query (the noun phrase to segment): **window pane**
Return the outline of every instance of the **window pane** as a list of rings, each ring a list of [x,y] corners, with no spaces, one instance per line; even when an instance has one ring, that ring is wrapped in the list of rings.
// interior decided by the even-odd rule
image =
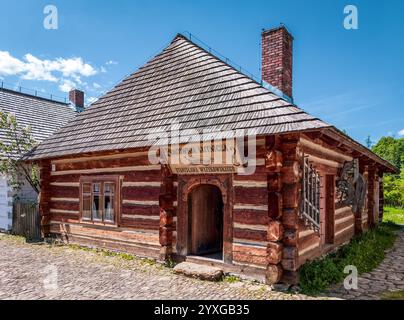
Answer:
[[[112,183],[105,183],[104,189],[104,193],[106,194],[110,194],[113,195],[114,193],[114,184]]]
[[[83,207],[82,218],[86,220],[91,220],[91,197],[89,196],[83,196]]]
[[[91,184],[89,183],[84,183],[83,186],[83,193],[91,193]]]
[[[94,183],[93,186],[93,192],[95,193],[99,193],[100,191],[100,183]]]
[[[114,199],[112,196],[106,195],[105,194],[104,201],[104,220],[107,221],[113,222],[114,220]]]
[[[102,220],[102,214],[100,206],[100,196],[98,195],[94,195],[93,198],[92,212],[93,220]]]

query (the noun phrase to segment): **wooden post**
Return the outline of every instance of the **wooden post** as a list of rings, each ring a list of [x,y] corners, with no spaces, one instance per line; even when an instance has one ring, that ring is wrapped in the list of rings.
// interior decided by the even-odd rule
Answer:
[[[335,175],[325,175],[325,188],[326,192],[325,205],[325,242],[333,245],[335,238],[334,240],[335,229],[334,231],[335,221],[335,183]]]
[[[282,185],[282,181],[281,174],[283,158],[281,151],[278,149],[281,142],[279,137],[271,136],[273,137],[267,137],[266,144],[267,153],[266,158],[267,183],[268,195],[268,211],[269,221],[267,233],[267,238],[268,242],[267,249],[267,262],[266,279],[267,283],[271,284],[279,282],[281,279],[283,270],[281,265],[282,257],[283,245],[282,241],[283,237],[283,226],[281,221],[282,213],[282,197],[281,193]]]
[[[297,247],[298,241],[299,210],[301,201],[301,173],[298,144],[299,142],[299,135],[287,135],[282,138],[282,142],[280,149],[283,155],[283,165],[281,174],[282,180],[282,221],[284,229],[283,246],[283,255],[282,260],[283,274],[282,281],[289,283],[298,283],[298,251]]]
[[[159,199],[160,213],[159,241],[161,245],[160,254],[160,260],[164,261],[170,258],[172,254],[173,230],[174,201],[174,188],[173,177],[167,165],[163,165],[162,168],[162,174],[161,187]]]
[[[364,208],[362,208],[361,212],[354,212],[355,218],[355,234],[360,234],[364,231],[367,226],[363,224],[363,216],[367,215],[368,209],[368,201],[366,198]],[[360,172],[364,177],[367,182],[368,178],[368,166],[364,164],[360,161],[359,166],[359,170]]]
[[[38,196],[40,205],[39,208],[41,231],[41,237],[44,238],[48,236],[50,232],[50,223],[51,219],[50,210],[50,189],[51,169],[51,165],[50,161],[46,160],[41,160],[39,164],[40,176],[40,192]]]
[[[379,199],[375,199],[375,181],[377,176],[376,169],[373,167],[369,167],[368,172],[368,224],[369,228],[373,228],[376,224],[374,210],[375,212],[375,201]]]
[[[379,222],[380,224],[383,220],[384,208],[384,190],[383,177],[383,173],[381,170],[379,173],[379,211]]]

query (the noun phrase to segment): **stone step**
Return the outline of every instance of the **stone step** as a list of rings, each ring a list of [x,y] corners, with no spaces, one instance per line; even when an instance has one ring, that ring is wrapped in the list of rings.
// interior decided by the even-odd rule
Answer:
[[[237,276],[245,280],[258,281],[264,283],[266,282],[265,270],[263,270],[246,266],[239,266],[232,264],[227,264],[222,261],[217,259],[213,259],[199,256],[187,256],[185,261],[187,262],[214,267],[218,268],[222,270],[224,274],[229,274]]]
[[[203,280],[214,281],[218,281],[222,279],[223,275],[223,270],[219,268],[200,264],[188,262],[182,262],[174,267],[174,273],[181,274],[189,277],[196,278]]]
[[[215,259],[203,257],[204,256],[197,256],[189,255],[188,257],[187,255],[185,262],[187,262],[204,265],[218,268],[223,270],[224,271],[226,270],[222,269],[226,266],[222,260]]]

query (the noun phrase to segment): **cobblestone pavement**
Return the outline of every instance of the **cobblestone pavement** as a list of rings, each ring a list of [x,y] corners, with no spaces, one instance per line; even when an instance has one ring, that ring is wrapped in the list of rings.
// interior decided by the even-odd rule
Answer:
[[[0,234],[0,299],[220,299],[270,299],[297,300],[314,299],[301,294],[293,294],[274,290],[270,286],[247,281],[239,281],[232,283],[224,281],[214,283],[173,274],[172,270],[147,259],[137,259],[129,260],[119,256],[112,256],[92,250],[87,250],[72,246],[61,246],[42,244],[26,244],[22,238]],[[358,290],[346,291],[342,285],[335,286],[322,296],[316,299],[378,299],[381,293],[389,291],[404,290],[404,230],[400,230],[395,246],[387,254],[381,265],[372,272],[361,275],[358,281]]]
[[[375,269],[372,272],[363,274],[358,278],[358,289],[346,291],[342,285],[334,286],[328,293],[330,296],[337,297],[344,299],[380,299],[380,295],[387,292],[404,290],[404,229],[402,228],[398,233],[397,239],[394,245],[386,254],[384,261]]]
[[[103,253],[80,249],[69,246],[52,246],[44,244],[27,244],[20,238],[0,234],[0,299],[299,299],[312,299],[300,294],[291,294],[284,292],[273,291],[270,286],[246,281],[239,281],[232,283],[224,281],[216,283],[208,282],[173,274],[171,269],[156,264],[149,260],[134,259],[128,260],[118,256],[108,256]]]

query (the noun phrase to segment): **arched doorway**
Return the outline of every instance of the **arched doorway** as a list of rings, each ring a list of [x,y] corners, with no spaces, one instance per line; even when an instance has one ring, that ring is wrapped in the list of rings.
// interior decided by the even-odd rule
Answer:
[[[222,260],[223,256],[223,199],[221,191],[216,185],[202,184],[197,186],[188,193],[189,236],[189,253],[192,255],[198,255]]]

